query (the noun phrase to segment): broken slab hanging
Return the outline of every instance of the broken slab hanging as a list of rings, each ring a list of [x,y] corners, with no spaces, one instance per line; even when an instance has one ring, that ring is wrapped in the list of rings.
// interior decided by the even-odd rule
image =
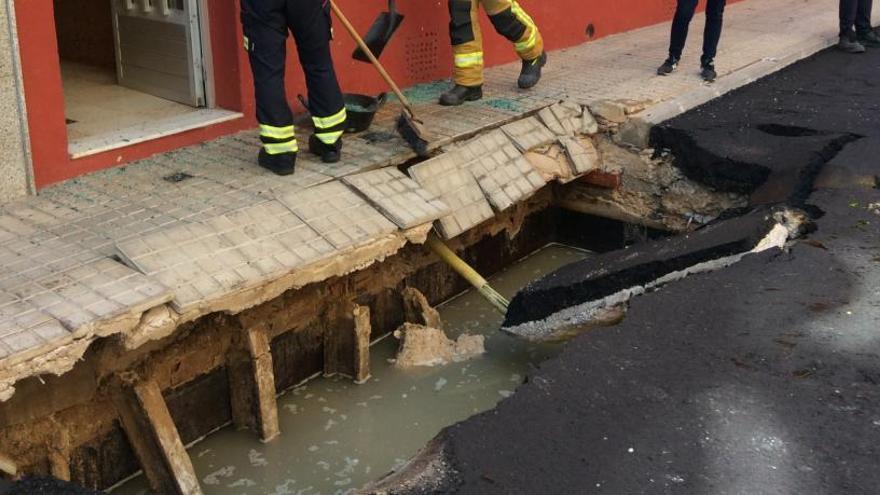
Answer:
[[[556,135],[549,129],[534,117],[530,117],[513,122],[500,128],[514,143],[521,152],[526,152],[538,148],[548,146],[556,141]]]
[[[546,184],[544,180],[513,144],[509,143],[488,155],[482,156],[470,165],[470,169],[490,203],[496,211],[501,212],[531,196]]]
[[[342,178],[344,182],[358,191],[387,217],[400,227],[404,229],[431,222],[446,215],[450,212],[450,208],[433,194],[423,188],[415,181],[394,167],[389,167]]]
[[[435,223],[437,229],[445,239],[451,239],[476,226],[494,217],[494,213],[479,184],[463,162],[465,157],[457,151],[452,151],[413,166],[408,171],[414,180],[450,207],[450,213],[439,218]]]

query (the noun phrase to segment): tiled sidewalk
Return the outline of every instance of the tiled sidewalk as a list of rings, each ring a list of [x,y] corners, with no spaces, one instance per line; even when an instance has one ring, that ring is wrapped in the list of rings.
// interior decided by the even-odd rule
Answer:
[[[143,337],[143,312],[168,304],[173,325],[208,312],[226,309],[222,298],[277,280],[314,264],[342,257],[361,247],[386,241],[372,256],[377,259],[391,254],[407,241],[405,230],[438,222],[439,231],[451,238],[542,188],[544,182],[521,153],[576,130],[548,117],[517,123],[411,169],[412,181],[392,167],[414,157],[392,130],[398,107],[388,104],[371,131],[346,139],[344,162],[330,167],[302,154],[297,174],[282,178],[264,172],[253,164],[259,140],[254,132],[243,133],[66,182],[32,197],[0,207],[0,400],[10,397],[16,380],[36,374],[66,372],[96,337],[136,332]],[[484,101],[458,108],[445,108],[432,104],[446,84],[427,84],[408,90],[422,117],[444,146],[512,122],[563,99],[599,110],[605,100],[627,101],[612,107],[634,119],[662,106],[681,111],[830,44],[835,36],[837,2],[830,0],[750,0],[730,6],[718,65],[721,78],[711,87],[697,78],[700,17],[695,20],[694,36],[679,72],[667,78],[653,75],[665,55],[669,24],[645,28],[551,54],[544,81],[535,91],[524,92],[514,89],[518,63],[489,70]],[[587,156],[575,151],[580,164]]]

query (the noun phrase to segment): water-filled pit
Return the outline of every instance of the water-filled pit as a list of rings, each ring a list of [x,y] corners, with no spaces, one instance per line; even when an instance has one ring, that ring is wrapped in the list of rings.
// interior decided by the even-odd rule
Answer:
[[[345,493],[385,474],[412,456],[444,427],[491,408],[515,390],[531,368],[558,352],[560,344],[534,344],[499,332],[502,316],[475,291],[469,291],[438,307],[448,336],[453,339],[462,333],[481,334],[486,336],[486,354],[467,361],[429,368],[399,369],[392,362],[397,350],[397,340],[388,336],[371,347],[372,379],[359,386],[342,377],[316,378],[280,396],[278,401],[281,436],[268,443],[261,443],[250,431],[237,431],[230,425],[189,448],[193,463],[206,494],[305,495]],[[508,298],[527,283],[564,265],[588,257],[588,252],[561,245],[550,245],[492,277],[491,284]],[[113,490],[113,495],[145,495],[150,493],[144,478],[139,477]]]

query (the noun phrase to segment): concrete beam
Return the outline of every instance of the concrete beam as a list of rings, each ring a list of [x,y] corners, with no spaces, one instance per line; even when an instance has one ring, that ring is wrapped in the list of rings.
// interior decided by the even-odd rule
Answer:
[[[237,427],[250,429],[256,432],[264,442],[270,441],[280,434],[277,410],[276,392],[273,363],[268,335],[265,327],[255,327],[244,330],[243,339],[230,356],[229,364],[230,392],[232,405],[233,421]]]
[[[372,332],[370,318],[370,307],[357,305],[353,310],[354,324],[355,347],[354,356],[354,381],[358,384],[362,384],[369,380],[371,375],[370,366],[370,341]]]
[[[158,384],[152,380],[138,380],[124,379],[122,389],[114,398],[115,404],[124,430],[154,493],[173,495],[198,495],[202,494],[194,468],[173,421]]]

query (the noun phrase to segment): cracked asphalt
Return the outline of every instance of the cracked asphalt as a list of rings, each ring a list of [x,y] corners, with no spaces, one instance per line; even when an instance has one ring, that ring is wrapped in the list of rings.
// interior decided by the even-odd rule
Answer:
[[[654,133],[655,144],[672,150],[689,176],[722,189],[750,192],[754,204],[790,201],[815,214],[818,230],[786,250],[752,255],[726,270],[693,276],[633,300],[626,319],[619,325],[579,335],[556,357],[535,370],[515,394],[494,409],[448,428],[438,437],[450,475],[441,483],[401,489],[400,493],[515,494],[634,493],[755,494],[876,494],[880,488],[880,208],[880,50],[856,57],[829,50],[672,120]]]

